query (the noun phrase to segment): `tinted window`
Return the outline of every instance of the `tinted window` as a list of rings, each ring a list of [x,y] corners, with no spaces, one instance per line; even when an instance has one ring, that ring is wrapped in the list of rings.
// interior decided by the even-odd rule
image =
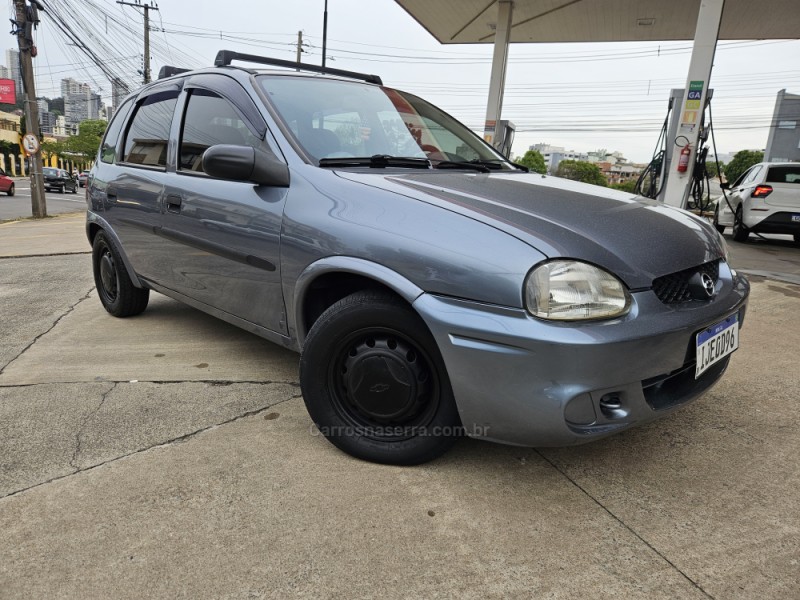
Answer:
[[[202,172],[202,154],[208,147],[219,144],[245,145],[258,148],[262,141],[252,134],[231,104],[220,96],[204,90],[194,90],[189,98],[184,118],[179,155],[179,169]]]
[[[54,168],[43,168],[43,174],[47,176],[51,176],[56,177],[59,175],[58,170]]]
[[[793,166],[774,166],[769,168],[766,179],[766,182],[771,183],[789,183],[800,184],[800,164]]]
[[[130,124],[126,138],[124,154],[124,161],[129,163],[162,167],[166,165],[167,151],[171,122],[177,98],[177,91],[169,91],[156,94],[149,96],[139,105]]]
[[[118,146],[118,139],[127,114],[133,102],[129,101],[121,106],[113,118],[108,128],[101,146],[101,161],[107,163],[113,163],[115,159]]]

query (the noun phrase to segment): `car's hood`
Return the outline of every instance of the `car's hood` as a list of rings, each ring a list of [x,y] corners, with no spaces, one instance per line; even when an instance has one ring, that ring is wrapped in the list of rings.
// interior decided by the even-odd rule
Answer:
[[[483,221],[521,239],[549,257],[570,257],[594,263],[617,275],[632,289],[650,287],[654,278],[720,258],[724,253],[719,237],[710,225],[687,212],[626,193],[558,178],[529,173],[507,173],[420,172],[404,173],[347,170],[338,172],[339,177],[406,195]]]

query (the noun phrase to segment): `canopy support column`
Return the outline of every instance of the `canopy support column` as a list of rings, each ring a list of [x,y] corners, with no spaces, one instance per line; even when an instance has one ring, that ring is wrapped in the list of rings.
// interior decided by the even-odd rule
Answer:
[[[495,34],[494,49],[489,92],[484,133],[484,139],[490,144],[494,145],[496,140],[496,131],[498,122],[501,116],[507,64],[513,11],[513,2],[509,0],[499,0],[498,5],[498,13]]]
[[[685,208],[690,188],[693,167],[696,154],[703,112],[705,107],[721,19],[725,0],[701,0],[687,80],[682,100],[678,107],[678,126],[676,136],[667,140],[667,144],[673,144],[673,159],[668,167],[663,200],[668,205]],[[680,156],[682,148],[688,144],[690,152],[688,166],[684,172],[679,172]]]

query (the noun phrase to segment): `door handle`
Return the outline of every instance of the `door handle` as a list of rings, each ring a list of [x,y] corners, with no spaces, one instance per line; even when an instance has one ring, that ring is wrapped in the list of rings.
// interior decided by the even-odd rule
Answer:
[[[180,213],[182,204],[182,196],[172,194],[167,196],[166,201],[167,211],[173,213]]]

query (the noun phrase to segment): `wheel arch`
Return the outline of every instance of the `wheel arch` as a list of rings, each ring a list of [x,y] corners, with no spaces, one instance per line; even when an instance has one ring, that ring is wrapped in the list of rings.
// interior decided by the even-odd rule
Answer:
[[[140,288],[145,287],[138,278],[133,268],[120,240],[107,221],[98,215],[92,212],[87,213],[86,232],[89,243],[93,246],[95,237],[101,231],[109,237],[115,246],[121,257],[126,270],[131,280],[135,287]]]
[[[399,297],[411,306],[418,297],[423,294],[423,290],[400,274],[384,266],[367,260],[351,257],[338,256],[322,259],[308,266],[297,279],[294,290],[294,333],[298,348],[302,349],[307,335],[314,323],[327,308],[339,300],[358,291],[372,289],[380,289]]]

